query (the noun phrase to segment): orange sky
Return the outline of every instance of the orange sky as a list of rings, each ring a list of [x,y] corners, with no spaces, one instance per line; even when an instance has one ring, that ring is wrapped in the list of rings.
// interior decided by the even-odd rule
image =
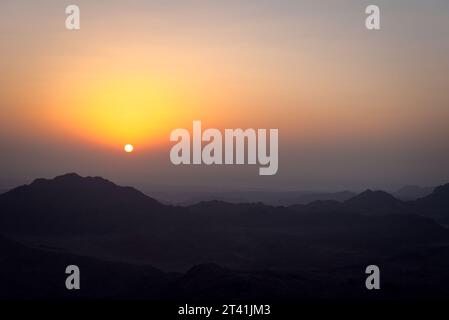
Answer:
[[[383,6],[382,31],[369,33],[363,26],[363,5],[354,0],[339,6],[332,1],[262,1],[257,5],[241,1],[174,1],[167,4],[150,1],[78,1],[81,9],[82,30],[71,32],[64,29],[64,2],[44,1],[39,5],[32,1],[0,3],[0,48],[3,56],[0,62],[0,141],[8,152],[7,158],[0,163],[4,179],[20,179],[72,169],[90,174],[115,174],[119,181],[147,175],[148,179],[175,181],[173,169],[163,159],[169,145],[168,138],[170,131],[179,127],[191,127],[192,120],[201,120],[207,127],[230,128],[279,128],[284,169],[272,181],[275,186],[309,185],[327,188],[352,186],[351,182],[342,182],[342,167],[346,162],[367,175],[353,184],[373,183],[389,185],[418,180],[417,183],[433,183],[448,176],[447,169],[436,170],[449,156],[449,151],[440,145],[449,134],[448,52],[449,13],[447,4],[436,1],[432,7],[413,1],[399,1]],[[138,151],[157,158],[157,172],[152,172],[143,160],[129,166],[116,153],[126,143],[133,143]],[[31,166],[16,160],[24,155],[34,155],[42,161]],[[373,170],[376,156],[385,166],[383,180]],[[89,159],[107,159],[116,156],[106,169],[91,163]],[[83,154],[80,167],[65,158],[75,151]],[[418,174],[417,169],[431,163],[438,164],[435,172]],[[257,185],[252,168],[239,183]],[[54,170],[44,159],[56,153],[61,157]],[[401,160],[415,158],[408,168],[401,168]],[[413,26],[418,11],[422,13],[419,29]],[[213,172],[204,176],[204,185],[213,181]],[[194,175],[182,173],[187,185]],[[368,158],[360,160],[360,150]],[[352,181],[347,175],[343,181]]]

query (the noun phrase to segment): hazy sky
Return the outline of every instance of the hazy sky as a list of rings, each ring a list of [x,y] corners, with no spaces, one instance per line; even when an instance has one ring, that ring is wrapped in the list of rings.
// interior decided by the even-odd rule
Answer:
[[[40,177],[49,177],[68,172],[77,172],[83,175],[100,175],[122,184],[163,186],[211,186],[223,188],[304,189],[334,190],[338,189],[393,188],[407,184],[436,185],[449,181],[449,1],[419,1],[407,0],[371,1],[301,0],[143,1],[39,1],[7,0],[0,2],[0,187],[13,186]],[[176,128],[191,128],[193,120],[201,120],[204,127],[227,128],[279,128],[279,170],[276,176],[260,177],[257,166],[173,166],[169,160],[169,133]],[[76,3],[81,8],[81,31],[65,30],[65,6]],[[381,31],[368,31],[365,27],[365,6],[376,3],[381,9]],[[136,151],[130,155],[123,152],[124,143],[133,143]]]

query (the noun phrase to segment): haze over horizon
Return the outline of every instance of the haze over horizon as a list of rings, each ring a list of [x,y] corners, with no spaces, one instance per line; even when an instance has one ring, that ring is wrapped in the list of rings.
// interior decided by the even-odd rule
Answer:
[[[381,8],[382,26],[381,31],[371,32],[364,28],[364,9],[371,1],[279,1],[263,0],[255,2],[227,1],[76,1],[81,10],[81,30],[72,32],[64,28],[66,1],[20,1],[0,2],[0,148],[0,189],[10,188],[42,177],[47,178],[74,171],[84,176],[101,176],[120,185],[216,188],[224,190],[309,190],[330,191],[374,189],[394,190],[406,185],[435,186],[449,182],[449,150],[447,146],[449,111],[449,1],[376,1]],[[176,128],[192,129],[192,120],[201,120],[205,128],[279,128],[279,172],[273,176],[258,176],[258,166],[173,166],[169,159],[169,133]],[[133,143],[134,152],[126,155],[122,146]]]

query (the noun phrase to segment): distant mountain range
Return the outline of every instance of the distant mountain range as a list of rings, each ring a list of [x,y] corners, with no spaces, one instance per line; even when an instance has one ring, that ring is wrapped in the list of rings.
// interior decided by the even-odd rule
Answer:
[[[209,201],[216,200],[234,203],[244,203],[261,202],[267,205],[272,205],[277,206],[281,205],[286,206],[297,204],[307,204],[316,201],[326,201],[330,200],[344,202],[358,194],[352,191],[327,192],[307,191],[213,191],[206,192],[204,191],[179,190],[163,191],[154,188],[143,187],[142,191],[147,189],[146,193],[153,196],[167,204],[181,205],[188,206],[203,201]],[[434,187],[406,186],[391,194],[402,201],[409,201],[418,199],[428,195],[434,190]]]
[[[298,204],[307,204],[316,201],[330,201],[328,200],[343,202],[357,195],[358,193],[351,191],[325,192],[313,191],[246,191],[242,190],[236,191],[192,191],[191,188],[184,188],[188,190],[183,190],[179,187],[169,191],[166,186],[160,189],[154,187],[142,186],[142,189],[145,193],[153,196],[165,204],[188,206],[203,201],[211,201],[215,200],[234,203],[248,203],[261,202],[267,205],[280,206],[280,205],[287,206]],[[436,187],[405,186],[390,194],[396,198],[403,201],[412,201],[429,195]],[[0,194],[7,192],[8,190],[0,188]]]
[[[425,197],[418,199],[413,203],[418,213],[429,214],[446,222],[448,221],[449,215],[449,184],[445,184],[436,188],[431,194]]]
[[[191,219],[198,215],[203,215],[204,208],[218,220],[222,218],[218,213],[224,214],[226,219],[250,211],[270,212],[276,220],[276,214],[281,211],[283,215],[290,214],[299,212],[306,213],[354,213],[363,215],[410,214],[416,214],[424,216],[444,218],[448,215],[449,184],[436,188],[434,192],[427,196],[414,201],[402,201],[385,192],[368,190],[341,202],[334,199],[312,201],[306,205],[294,205],[286,207],[278,207],[268,206],[261,203],[249,204],[237,204],[220,201],[202,201],[196,204],[185,207],[165,205],[131,187],[122,187],[100,177],[82,177],[73,173],[50,179],[38,179],[29,185],[21,186],[0,195],[0,231],[16,233],[58,233],[69,234],[125,232],[130,230],[137,231],[148,231],[160,224],[168,223],[172,224],[176,221],[167,222],[168,218],[182,222],[186,217],[186,212],[190,213],[187,219]],[[344,198],[349,195],[344,191]],[[206,219],[211,217],[201,217]]]
[[[171,204],[187,206],[203,201],[211,201],[215,200],[234,203],[246,203],[261,202],[267,205],[272,205],[277,206],[282,205],[286,206],[296,204],[305,204],[319,200],[327,200],[344,201],[356,195],[357,194],[349,191],[333,192],[296,191],[227,191],[217,192],[185,191],[166,191],[164,192],[152,190],[147,192],[156,197],[166,204]]]
[[[260,203],[231,203],[220,201],[204,201],[188,206],[165,205],[133,188],[119,186],[101,177],[81,177],[76,174],[68,174],[51,179],[38,179],[29,185],[19,187],[0,195],[0,233],[15,241],[0,238],[0,246],[8,257],[0,268],[0,280],[26,272],[23,263],[46,268],[46,261],[79,261],[95,274],[105,267],[123,274],[132,273],[135,281],[154,286],[155,291],[148,291],[147,295],[174,296],[163,291],[169,286],[179,289],[179,293],[199,296],[237,294],[239,286],[249,285],[253,291],[247,292],[245,298],[267,296],[322,296],[328,289],[337,297],[340,289],[350,295],[360,293],[360,288],[343,285],[363,275],[362,266],[373,262],[386,264],[402,276],[401,270],[420,272],[404,262],[418,264],[423,260],[435,262],[435,268],[442,268],[449,263],[449,230],[443,227],[449,215],[449,184],[438,187],[429,195],[413,201],[402,201],[385,192],[367,190],[344,201],[322,200],[288,206],[271,206]],[[108,293],[123,297],[143,296],[146,291],[136,284],[136,291],[130,292],[124,277],[119,277],[117,291],[110,287]],[[423,287],[438,288],[446,282],[434,274]],[[85,294],[102,297],[107,293],[99,289],[93,288]],[[333,283],[334,289],[315,288],[314,284],[324,282]],[[60,289],[55,282],[51,295],[59,295]],[[400,289],[403,297],[419,293]],[[2,295],[20,295],[20,285],[18,289]],[[154,266],[147,269],[136,267],[135,263]],[[214,295],[212,284],[222,289]],[[53,268],[42,276],[51,278]],[[177,272],[172,274],[154,269]],[[290,290],[284,289],[294,282]],[[20,279],[12,278],[26,286]],[[343,270],[341,274],[331,270]]]
[[[426,196],[430,194],[434,191],[435,187],[430,187],[410,186],[404,186],[392,194],[396,197],[401,200],[406,201],[410,201],[425,197]]]

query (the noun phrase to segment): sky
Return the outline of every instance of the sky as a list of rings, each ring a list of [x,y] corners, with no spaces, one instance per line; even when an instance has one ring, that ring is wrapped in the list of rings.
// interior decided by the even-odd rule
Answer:
[[[389,1],[211,0],[132,1],[100,0],[54,1],[9,0],[0,2],[0,190],[29,182],[38,177],[50,177],[69,172],[104,177],[120,184],[167,188],[295,190],[355,190],[367,188],[389,189],[411,184],[431,186],[449,182],[449,5],[448,1],[393,0]],[[169,160],[170,132],[178,127],[192,130],[192,120],[201,120],[204,128],[279,128],[279,171],[274,176],[258,176],[258,165],[212,166],[175,166]],[[365,7],[375,3],[381,8],[381,30],[371,32],[365,28]],[[70,31],[65,28],[65,6],[76,3],[81,9],[81,30]],[[127,154],[122,149],[127,142],[134,145],[134,152]]]

